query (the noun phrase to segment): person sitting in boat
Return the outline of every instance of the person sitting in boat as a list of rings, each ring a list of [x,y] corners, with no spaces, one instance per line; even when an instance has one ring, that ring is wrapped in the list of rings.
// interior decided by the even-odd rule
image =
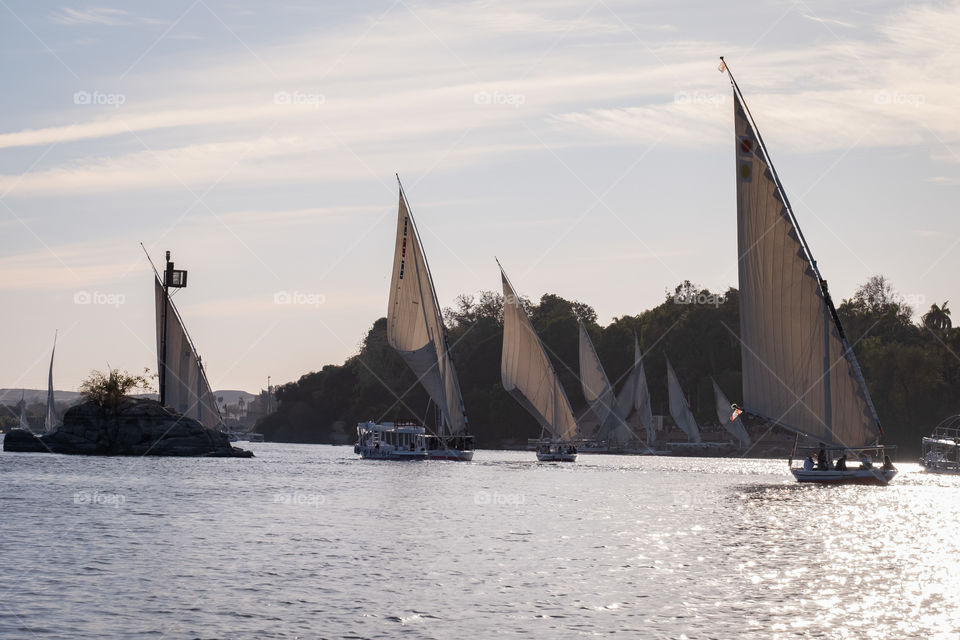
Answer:
[[[873,469],[873,464],[868,455],[864,453],[860,457],[860,463],[861,461],[860,469]]]
[[[844,454],[839,457],[836,462],[834,468],[838,471],[846,471],[847,469],[846,461],[848,457]]]
[[[814,460],[813,462],[812,454],[808,454],[805,459],[803,467],[804,471],[814,471]]]
[[[893,465],[892,461],[888,455],[884,455],[883,461],[882,470],[887,471],[892,471],[896,470],[895,466]]]
[[[826,454],[825,449],[821,449],[817,456],[817,464],[816,469],[822,471],[826,471],[831,470],[831,466],[830,459]]]

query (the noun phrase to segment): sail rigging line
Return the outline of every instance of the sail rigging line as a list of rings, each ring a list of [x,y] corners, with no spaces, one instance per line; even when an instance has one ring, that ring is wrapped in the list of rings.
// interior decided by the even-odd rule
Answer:
[[[422,257],[422,261],[426,270],[427,278],[433,300],[433,311],[436,315],[441,334],[439,338],[443,354],[449,362],[450,366],[454,366],[454,359],[449,343],[447,331],[440,306],[431,270],[421,238],[421,235],[401,181],[398,174],[396,174],[400,195],[403,201],[407,219],[411,221],[417,245],[417,249]],[[464,424],[464,432],[469,434],[469,422],[458,378],[456,388],[457,386],[458,405]],[[445,408],[449,409],[449,404],[447,396],[446,381],[440,386]],[[427,310],[422,308],[424,322],[429,334],[430,324],[426,316]],[[445,436],[444,432],[445,419],[441,424],[441,437]],[[435,366],[440,369],[440,357]],[[418,287],[423,284],[418,280]],[[417,382],[425,376],[426,372]],[[426,371],[429,372],[432,367]]]
[[[744,112],[755,135],[765,163],[771,174],[773,182],[800,242],[806,258],[817,281],[822,297],[834,326],[838,333],[843,351],[842,355],[851,365],[854,373],[879,434],[883,435],[883,429],[860,366],[847,337],[827,284],[820,271],[811,249],[800,226],[781,180],[753,116],[738,84],[725,59],[721,55],[722,70],[726,72],[733,88],[737,99]],[[831,400],[830,395],[829,373],[839,360],[830,365],[828,347],[825,353],[825,371],[819,381],[827,378],[826,393],[826,404],[829,408]],[[829,347],[829,332],[825,332],[824,340]],[[824,424],[832,432],[832,425]],[[828,419],[833,416],[828,413]]]

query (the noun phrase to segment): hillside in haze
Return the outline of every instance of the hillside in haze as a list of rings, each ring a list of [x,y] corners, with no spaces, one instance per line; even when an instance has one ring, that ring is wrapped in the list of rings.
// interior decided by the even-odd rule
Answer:
[[[734,403],[741,399],[738,293],[735,288],[719,294],[685,282],[666,294],[662,304],[634,316],[616,317],[607,327],[598,326],[593,308],[546,293],[537,304],[526,305],[534,325],[551,358],[576,414],[587,407],[578,380],[578,317],[585,322],[610,379],[616,386],[633,362],[633,334],[639,336],[655,414],[669,415],[665,375],[665,356],[669,356],[699,424],[717,424],[711,375]],[[912,310],[882,277],[876,276],[858,289],[854,297],[843,302],[838,309],[885,430],[884,443],[901,446],[901,456],[911,456],[919,447],[919,439],[944,417],[960,412],[960,361],[953,354],[960,353],[960,332],[951,326],[947,304],[933,306],[915,323]],[[341,365],[329,365],[276,389],[277,411],[258,422],[257,429],[272,440],[321,443],[350,441],[357,421],[417,418],[429,426],[436,424],[427,397],[402,359],[386,342],[386,318],[380,318],[369,331],[359,352]],[[457,308],[444,311],[449,337],[471,427],[479,447],[515,447],[540,434],[538,425],[500,385],[500,355],[502,339],[502,295],[484,291],[479,297],[461,296]]]

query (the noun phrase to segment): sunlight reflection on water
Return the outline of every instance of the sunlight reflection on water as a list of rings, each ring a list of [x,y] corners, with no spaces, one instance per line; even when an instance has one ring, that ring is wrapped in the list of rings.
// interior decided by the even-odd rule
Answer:
[[[583,456],[577,465],[538,465],[530,452],[478,452],[474,463],[388,463],[356,460],[349,447],[251,444],[258,457],[252,460],[109,459],[19,454],[0,454],[0,546],[0,636],[75,637],[344,637],[458,638],[490,635],[567,638],[622,632],[631,637],[685,638],[953,638],[960,627],[960,531],[958,525],[960,478],[924,475],[917,465],[900,464],[901,474],[890,487],[819,487],[794,484],[783,461],[597,456]]]

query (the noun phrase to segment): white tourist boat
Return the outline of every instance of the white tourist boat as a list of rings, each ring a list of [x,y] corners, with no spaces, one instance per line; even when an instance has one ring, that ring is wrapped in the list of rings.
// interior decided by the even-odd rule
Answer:
[[[364,458],[390,460],[400,460],[411,461],[428,459],[427,436],[425,428],[414,422],[382,422],[378,423],[370,421],[357,424],[357,430],[358,440],[354,448],[355,452]]]
[[[577,450],[574,443],[577,433],[577,425],[569,401],[549,358],[526,313],[519,298],[498,261],[501,272],[504,299],[503,308],[504,328],[501,367],[502,386],[540,423],[542,444],[537,449],[537,460],[545,462],[574,462],[577,458]],[[544,434],[549,434],[549,440],[543,438]]]
[[[943,420],[933,431],[930,436],[923,437],[921,442],[922,447],[920,463],[926,472],[941,474],[960,474],[960,415],[956,415]]]
[[[727,72],[733,88],[737,206],[739,297],[743,383],[743,410],[808,438],[815,448],[847,455],[855,462],[861,453],[885,457],[885,449],[877,444],[883,432],[856,358],[848,342],[825,281],[803,235],[769,155],[733,75],[721,57],[720,70]],[[897,474],[890,464],[867,468],[829,471],[833,460],[824,460],[825,470],[791,468],[791,472],[799,482],[830,483],[862,482],[886,484]]]
[[[187,271],[175,269],[168,250],[163,277],[154,266],[155,288],[157,349],[159,386],[159,400],[162,405],[173,409],[185,416],[195,419],[209,429],[220,431],[226,430],[196,347],[186,330],[181,316],[170,294],[170,290],[184,288],[187,283]]]
[[[473,436],[469,434],[469,425],[440,307],[422,243],[403,190],[400,185],[396,243],[387,316],[387,338],[390,345],[399,353],[428,394],[432,403],[438,410],[437,432],[428,434],[424,426],[413,423],[383,423],[379,425],[362,422],[358,429],[357,453],[364,457],[383,459],[401,459],[382,454],[381,435],[388,440],[399,438],[415,449],[423,443],[426,458],[437,460],[471,461],[474,453]],[[361,432],[372,439],[373,445],[366,445]],[[418,437],[411,429],[420,429]],[[402,459],[410,459],[404,452]],[[423,440],[414,443],[411,438]]]

